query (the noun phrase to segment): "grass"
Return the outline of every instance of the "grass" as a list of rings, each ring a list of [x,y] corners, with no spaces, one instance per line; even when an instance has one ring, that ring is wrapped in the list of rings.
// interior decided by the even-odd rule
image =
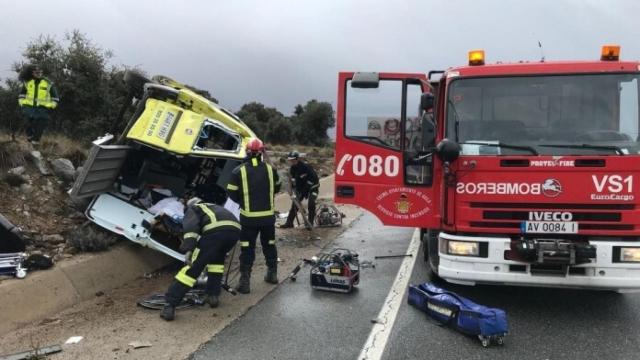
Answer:
[[[45,134],[42,139],[38,148],[45,158],[65,158],[70,160],[75,167],[81,166],[87,158],[88,150],[87,151],[88,143],[77,141],[60,134]]]
[[[12,141],[9,134],[0,134],[0,170],[5,171],[12,168],[25,165],[28,158],[30,149],[28,144],[22,140]]]

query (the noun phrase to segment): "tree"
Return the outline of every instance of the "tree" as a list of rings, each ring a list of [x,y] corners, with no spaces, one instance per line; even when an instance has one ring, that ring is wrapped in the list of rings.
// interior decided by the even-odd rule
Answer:
[[[23,54],[24,59],[12,65],[17,73],[27,64],[37,64],[43,69],[45,76],[51,80],[57,88],[60,99],[59,107],[53,112],[50,128],[81,138],[93,138],[110,129],[110,123],[114,121],[127,93],[122,80],[123,68],[108,65],[113,53],[94,44],[81,32],[76,30],[66,35],[63,43],[49,36],[41,36],[28,44]],[[2,102],[0,112],[9,111],[4,102]],[[17,94],[13,101],[13,109],[17,108]]]
[[[18,130],[22,127],[22,121],[17,102],[20,86],[19,82],[13,79],[7,79],[5,82],[5,86],[0,85],[0,125],[1,127],[9,130],[13,137]]]
[[[266,107],[262,104],[257,102],[252,102],[244,105],[241,108],[236,114],[239,117],[251,128],[258,137],[264,141],[274,143],[286,143],[290,142],[291,136],[291,132],[290,121],[284,117],[284,115],[274,108]]]
[[[294,127],[294,134],[298,143],[304,145],[314,145],[318,146],[325,145],[329,139],[327,130],[335,125],[335,120],[333,110],[331,104],[327,102],[320,102],[314,99],[309,101],[303,106],[297,105],[295,109],[294,114],[291,119]]]

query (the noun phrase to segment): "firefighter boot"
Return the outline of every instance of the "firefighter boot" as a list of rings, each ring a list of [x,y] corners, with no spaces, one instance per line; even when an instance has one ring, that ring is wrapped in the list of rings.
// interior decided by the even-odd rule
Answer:
[[[274,284],[278,284],[277,271],[277,265],[273,265],[273,266],[268,267],[267,272],[265,275],[264,280],[269,283]]]
[[[204,301],[212,308],[217,308],[219,305],[219,297],[215,295],[207,295]]]
[[[241,265],[240,269],[240,273],[241,275],[239,281],[238,286],[236,290],[242,294],[246,294],[250,293],[250,282],[251,270],[251,266]]]
[[[167,321],[171,321],[174,320],[175,314],[175,307],[172,305],[168,304],[163,307],[163,308],[160,314],[160,317]]]

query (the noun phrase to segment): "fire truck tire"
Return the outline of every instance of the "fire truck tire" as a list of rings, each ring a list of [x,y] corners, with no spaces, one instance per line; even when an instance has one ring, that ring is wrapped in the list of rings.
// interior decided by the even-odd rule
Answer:
[[[439,261],[437,249],[438,249],[437,242],[437,232],[433,230],[423,230],[424,232],[420,231],[423,235],[422,239],[423,253],[425,264],[427,268],[427,272],[431,281],[437,283],[442,282],[442,279],[438,275],[437,269]]]

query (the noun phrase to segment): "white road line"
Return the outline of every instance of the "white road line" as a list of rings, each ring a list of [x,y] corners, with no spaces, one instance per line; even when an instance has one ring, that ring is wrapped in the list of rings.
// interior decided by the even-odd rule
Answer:
[[[418,253],[420,245],[420,230],[416,229],[407,250],[407,254],[413,254],[409,257],[405,257],[399,269],[395,280],[386,299],[375,323],[363,348],[358,358],[362,360],[376,360],[381,359],[392,329],[401,304],[404,298],[404,294],[411,276],[412,272]]]

